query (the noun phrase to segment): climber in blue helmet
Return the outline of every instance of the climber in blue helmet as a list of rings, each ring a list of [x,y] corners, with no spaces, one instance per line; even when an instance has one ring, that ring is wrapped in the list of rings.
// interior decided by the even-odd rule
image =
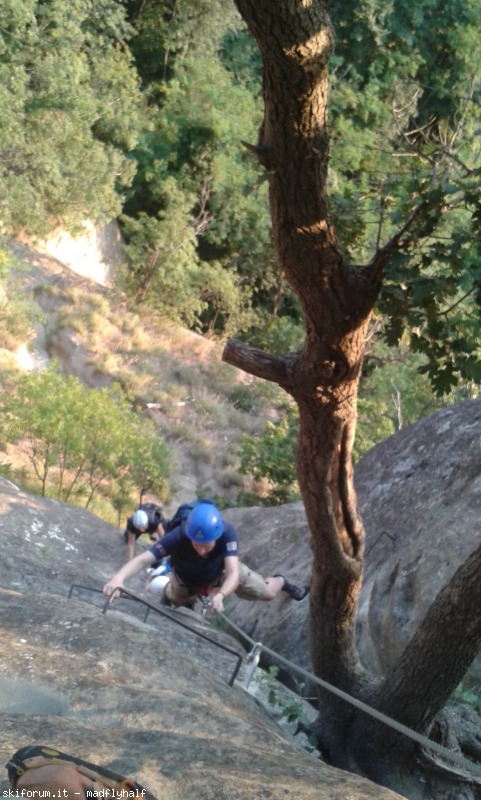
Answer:
[[[209,596],[212,613],[223,612],[225,598],[233,594],[247,600],[271,600],[283,590],[294,600],[301,600],[308,594],[308,587],[291,584],[282,574],[264,578],[239,561],[237,532],[234,527],[223,519],[218,509],[212,503],[200,503],[191,512],[184,525],[180,524],[143,553],[127,563],[104,585],[103,590],[108,597],[116,589],[121,588],[126,580],[165,557],[170,557],[172,571],[164,592],[164,603],[175,606],[191,605],[197,596]]]
[[[200,544],[208,544],[217,540],[223,534],[225,526],[220,513],[216,506],[211,503],[201,503],[191,511],[187,519],[185,526],[185,534],[192,542],[196,542]]]

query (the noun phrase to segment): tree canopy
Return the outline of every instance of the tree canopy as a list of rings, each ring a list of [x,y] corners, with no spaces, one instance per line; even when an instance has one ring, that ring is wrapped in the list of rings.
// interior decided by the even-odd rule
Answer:
[[[55,0],[6,0],[2,5],[2,23],[0,31],[0,185],[0,214],[4,228],[46,234],[55,226],[79,225],[86,217],[110,219],[121,211],[122,195],[118,190],[130,183],[135,168],[126,156],[137,141],[144,114],[144,101],[139,89],[139,80],[126,44],[131,32],[121,6],[114,0],[75,0],[67,5]]]
[[[129,267],[119,278],[131,297],[204,332],[231,333],[237,330],[265,345],[278,333],[278,349],[287,323],[301,331],[302,314],[289,283],[279,278],[269,222],[266,177],[255,148],[262,119],[260,54],[231,0],[132,2],[77,0],[66,9],[55,0],[6,0],[0,34],[0,68],[5,73],[0,95],[1,213],[4,228],[44,234],[55,225],[79,225],[87,214],[100,220],[120,215]],[[388,0],[351,0],[348,4],[332,2],[331,14],[335,43],[331,61],[329,123],[330,142],[329,203],[339,242],[354,263],[367,264],[382,241],[386,243],[413,209],[412,198],[429,205],[430,215],[416,213],[410,236],[399,237],[396,255],[392,251],[375,310],[384,322],[376,329],[390,345],[410,344],[437,393],[448,393],[459,378],[480,381],[477,343],[479,264],[479,114],[479,2],[400,4]]]

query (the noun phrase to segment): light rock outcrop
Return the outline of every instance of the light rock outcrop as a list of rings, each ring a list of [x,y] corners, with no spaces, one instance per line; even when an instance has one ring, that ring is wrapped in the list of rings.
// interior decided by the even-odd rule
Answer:
[[[73,236],[62,230],[55,233],[48,239],[37,244],[38,250],[56,259],[77,274],[90,279],[103,286],[107,286],[111,284],[115,271],[123,261],[122,247],[123,243],[118,223],[114,220],[102,226],[98,226],[86,219],[79,235]]]

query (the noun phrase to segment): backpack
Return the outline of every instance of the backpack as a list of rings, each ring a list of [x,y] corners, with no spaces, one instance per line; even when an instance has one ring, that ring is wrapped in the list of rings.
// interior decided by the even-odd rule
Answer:
[[[171,520],[167,522],[164,528],[166,534],[186,521],[192,510],[202,503],[207,503],[215,505],[215,500],[203,498],[198,498],[190,502],[186,503],[180,505]]]
[[[138,510],[142,510],[146,513],[149,518],[149,522],[152,520],[158,524],[161,523],[165,531],[165,525],[168,523],[164,515],[162,507],[160,505],[150,502],[146,502],[139,505]]]
[[[155,797],[138,783],[106,768],[64,753],[53,748],[35,745],[31,745],[22,748],[15,753],[6,766],[14,798],[22,795],[22,789],[16,790],[17,781],[24,772],[41,766],[65,764],[73,765],[81,775],[87,776],[92,782],[92,790],[87,790],[88,796],[97,797],[120,797],[137,798],[144,800],[155,800]],[[42,795],[56,798],[60,791],[53,788],[51,792],[47,789]],[[25,790],[27,795],[29,790]]]

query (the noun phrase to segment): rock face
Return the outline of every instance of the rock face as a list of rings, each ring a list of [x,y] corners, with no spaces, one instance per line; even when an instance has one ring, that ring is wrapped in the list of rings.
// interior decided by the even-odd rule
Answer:
[[[355,467],[355,481],[366,532],[365,578],[361,598],[358,638],[363,663],[373,672],[382,673],[394,663],[436,595],[478,544],[481,527],[481,400],[474,400],[445,409],[394,435],[375,447]],[[265,574],[279,571],[300,582],[308,582],[311,562],[308,532],[302,503],[276,509],[237,509],[228,511],[228,517],[238,528],[242,544],[242,558],[253,568]],[[240,626],[254,638],[308,669],[306,600],[296,603],[282,597],[264,605],[233,601],[235,614]]]
[[[123,243],[117,221],[112,221],[100,227],[95,225],[91,221],[87,220],[83,223],[81,235],[74,237],[64,231],[60,231],[38,245],[39,250],[63,263],[79,275],[86,277],[104,286],[110,285],[113,275],[123,259],[122,247]]]
[[[361,510],[367,534],[365,574],[359,621],[359,642],[362,656],[372,670],[382,673],[393,664],[418,626],[436,595],[479,544],[481,528],[481,400],[473,400],[443,410],[390,437],[366,454],[357,467],[355,475]]]
[[[102,614],[103,600],[96,590],[123,562],[125,546],[118,530],[79,508],[26,495],[7,480],[0,479],[0,516],[2,555],[0,566],[0,617],[3,634],[0,661],[0,746],[5,763],[15,750],[27,744],[47,744],[135,777],[161,800],[278,800],[386,800],[400,796],[360,778],[328,767],[287,738],[238,683],[228,686],[242,649],[232,638],[204,623],[196,612],[177,612],[176,618],[214,638],[214,642],[204,640],[169,619],[151,611],[145,619],[145,607],[126,599],[116,601],[106,614]],[[143,593],[141,577],[130,581],[133,592]],[[8,790],[6,775],[0,777],[0,790]],[[288,540],[281,555],[288,555]]]
[[[279,573],[300,584],[310,584],[311,554],[309,543],[309,533],[303,504],[299,502],[276,508],[242,508],[226,510],[225,516],[237,529],[240,539],[241,561],[265,577]],[[307,644],[307,621],[309,602],[308,597],[300,602],[293,601],[282,591],[273,601],[265,603],[253,603],[229,597],[227,611],[252,640],[259,641],[304,668],[311,669]],[[297,678],[294,674],[289,684],[295,687]]]
[[[371,450],[356,466],[355,478],[366,531],[366,566],[359,621],[359,644],[367,668],[380,673],[394,662],[437,592],[473,548],[478,538],[478,521],[481,498],[480,460],[481,400],[453,406],[402,431]],[[69,301],[70,289],[93,291],[91,282],[74,274],[61,263],[17,242],[11,244],[13,254],[24,267],[20,270],[22,293],[35,299],[42,317],[49,321],[48,330],[38,330],[36,354],[23,353],[34,360],[29,367],[44,366],[52,356],[59,358],[68,374],[75,374],[88,386],[107,387],[113,378],[102,371],[80,334],[69,326],[56,328],[52,321]],[[302,582],[309,580],[311,553],[303,507],[301,503],[279,508],[232,509],[227,515],[240,530],[242,556],[248,565],[264,574],[281,571]],[[176,437],[172,444],[176,462],[177,486],[166,513],[173,513],[178,503],[189,500],[198,493],[205,496],[218,495],[234,503],[238,487],[221,464],[225,454],[232,451],[239,436],[239,417],[233,425],[210,424],[194,447]],[[299,606],[282,595],[273,603],[263,605],[232,601],[232,605],[249,634],[285,654],[294,653],[301,666],[309,666],[306,642],[306,599]],[[145,406],[162,432],[164,424],[196,432],[202,428],[202,412],[196,413],[195,396],[178,403],[178,414],[168,419],[156,403]],[[208,357],[202,348],[214,346],[189,333],[176,369],[193,363],[185,360],[187,350],[196,364]],[[157,374],[156,382],[174,384],[174,373],[164,373],[164,358],[155,363],[148,358],[147,372]],[[115,316],[122,320],[125,312],[119,307]],[[205,399],[205,383],[199,396]]]

